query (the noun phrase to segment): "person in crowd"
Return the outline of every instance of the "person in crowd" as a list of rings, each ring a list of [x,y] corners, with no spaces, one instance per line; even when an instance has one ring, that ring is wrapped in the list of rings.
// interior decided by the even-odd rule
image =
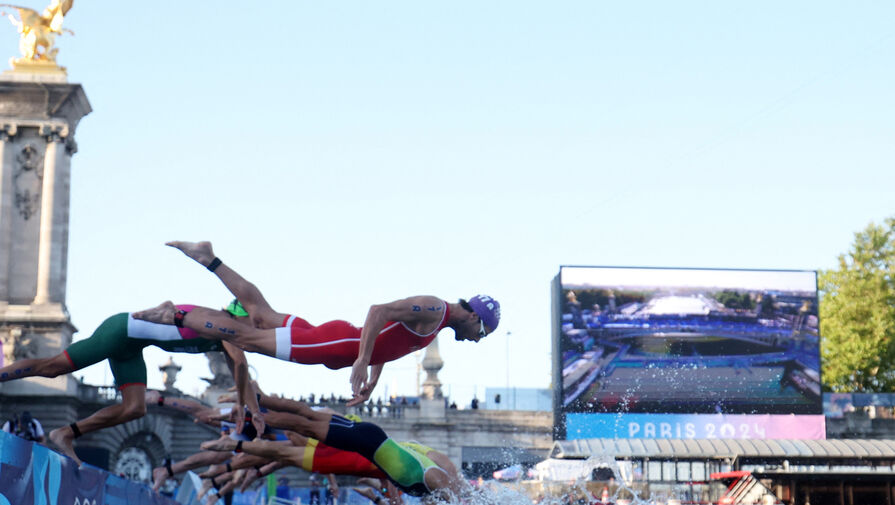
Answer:
[[[37,419],[33,417],[30,411],[25,410],[20,415],[16,415],[11,419],[6,421],[2,426],[2,430],[15,435],[26,440],[37,442],[41,444],[45,442],[45,433],[41,424]]]

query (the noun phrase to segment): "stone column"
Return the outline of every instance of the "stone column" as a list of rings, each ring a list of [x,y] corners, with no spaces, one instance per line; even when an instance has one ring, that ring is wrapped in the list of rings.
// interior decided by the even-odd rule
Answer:
[[[427,346],[422,364],[427,376],[422,386],[423,391],[420,403],[420,415],[424,418],[444,418],[446,414],[443,395],[441,387],[441,383],[437,376],[438,372],[443,367],[444,363],[440,355],[438,344],[438,337],[437,337]]]
[[[38,251],[36,294],[32,303],[36,305],[51,303],[63,303],[65,296],[65,263],[67,259],[63,253],[67,249],[66,245],[68,222],[68,203],[65,190],[68,185],[69,173],[65,147],[61,144],[68,135],[68,127],[47,125],[40,128],[40,135],[46,139],[46,148],[44,156],[42,193],[40,211],[40,229]]]
[[[438,337],[436,337],[426,349],[422,365],[427,374],[427,376],[422,386],[423,392],[422,397],[429,399],[442,399],[443,395],[441,387],[441,383],[437,375],[444,363],[440,355],[438,344]]]
[[[10,255],[5,253],[10,250],[12,233],[12,214],[14,194],[12,187],[12,170],[0,170],[0,304],[8,303],[9,290],[8,286],[9,280]],[[10,159],[12,155],[8,153],[7,146],[18,131],[16,126],[9,124],[0,124],[0,167],[5,167],[11,164]]]
[[[177,375],[182,369],[182,367],[176,364],[170,355],[167,363],[159,366],[159,370],[163,373],[163,381],[166,392],[178,392],[174,385],[176,381]]]

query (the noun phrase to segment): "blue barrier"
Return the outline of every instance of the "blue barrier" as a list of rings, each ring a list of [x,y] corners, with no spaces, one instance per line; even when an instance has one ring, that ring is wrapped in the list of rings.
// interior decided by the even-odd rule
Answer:
[[[0,505],[67,505],[77,503],[87,505],[177,505],[177,502],[153,492],[148,486],[119,477],[101,469],[85,464],[79,467],[73,460],[50,450],[46,447],[0,431]]]

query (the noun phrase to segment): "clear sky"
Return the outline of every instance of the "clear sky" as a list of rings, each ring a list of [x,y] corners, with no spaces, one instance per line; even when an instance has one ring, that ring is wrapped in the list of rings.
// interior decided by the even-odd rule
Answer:
[[[453,300],[482,292],[501,300],[504,317],[497,332],[478,344],[455,342],[449,329],[440,340],[445,388],[461,405],[488,386],[548,387],[550,380],[550,282],[562,265],[589,265],[817,269],[833,267],[858,230],[895,213],[895,27],[893,2],[529,2],[525,1],[377,2],[77,2],[64,23],[77,35],[60,37],[58,61],[69,68],[70,81],[82,84],[94,110],[77,128],[78,151],[72,162],[67,308],[84,338],[109,314],[151,307],[166,299],[222,307],[231,297],[212,275],[162,243],[171,239],[212,240],[220,257],[262,288],[274,307],[319,322],[338,318],[361,324],[369,305],[422,293]],[[349,392],[348,373],[252,357],[262,388],[291,395]],[[376,393],[416,394],[416,356],[389,364]],[[193,393],[209,373],[203,356],[175,355],[184,368],[177,385]],[[160,387],[165,352],[147,351],[151,386]],[[11,24],[0,30],[0,42],[9,56],[17,55],[17,37]],[[87,382],[98,384],[112,380],[106,364],[86,370]],[[48,2],[22,1],[41,10]]]

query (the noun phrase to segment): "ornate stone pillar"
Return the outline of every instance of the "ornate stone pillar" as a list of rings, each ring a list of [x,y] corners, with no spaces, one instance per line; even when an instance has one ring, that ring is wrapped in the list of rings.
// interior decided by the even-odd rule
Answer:
[[[438,371],[443,367],[444,363],[440,355],[438,344],[438,336],[427,346],[422,363],[423,369],[427,372],[427,377],[423,383],[422,388],[423,390],[420,405],[420,417],[432,419],[433,418],[444,419],[446,415],[445,403],[441,387],[441,383],[437,376]]]
[[[205,354],[212,377],[208,378],[202,377],[201,379],[207,382],[208,386],[201,395],[201,399],[212,405],[216,405],[220,396],[227,393],[235,384],[235,380],[230,371],[225,354],[225,352],[205,352]]]
[[[5,362],[31,357],[47,357],[57,354],[70,344],[75,330],[65,305],[69,219],[70,157],[76,150],[73,138],[77,123],[92,110],[81,86],[62,82],[25,82],[0,79],[0,214],[0,334]],[[0,388],[4,395],[74,395],[77,391],[77,383],[70,375],[52,379],[37,377],[4,383]]]
[[[426,349],[422,364],[427,376],[423,384],[423,397],[429,399],[442,399],[443,395],[441,387],[441,383],[437,376],[438,372],[443,368],[444,363],[440,355],[438,344],[438,337],[436,337]]]
[[[182,370],[182,367],[176,364],[170,355],[167,363],[159,366],[159,370],[163,373],[163,381],[166,392],[178,392],[174,385],[176,381],[177,374]]]

